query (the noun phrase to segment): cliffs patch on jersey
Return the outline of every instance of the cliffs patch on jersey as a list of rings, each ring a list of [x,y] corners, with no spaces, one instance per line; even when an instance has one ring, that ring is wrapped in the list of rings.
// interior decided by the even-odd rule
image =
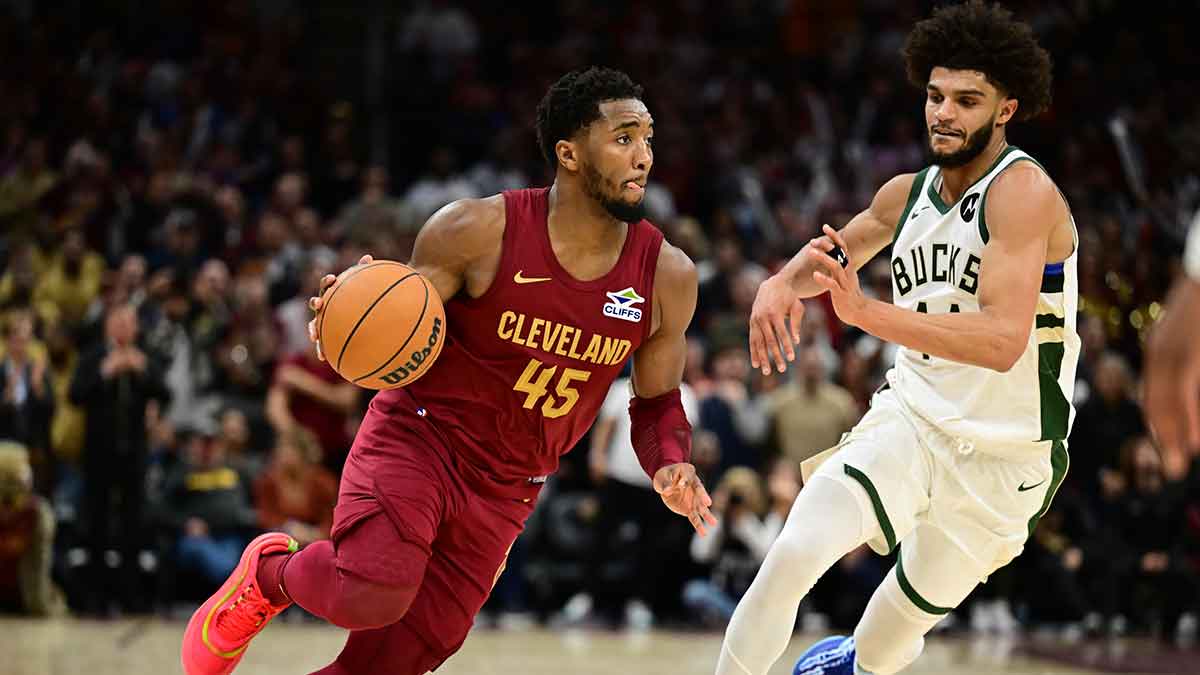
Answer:
[[[610,301],[603,306],[603,315],[632,322],[639,322],[642,317],[642,309],[633,306],[644,302],[644,298],[639,295],[631,286],[619,291],[606,293]]]

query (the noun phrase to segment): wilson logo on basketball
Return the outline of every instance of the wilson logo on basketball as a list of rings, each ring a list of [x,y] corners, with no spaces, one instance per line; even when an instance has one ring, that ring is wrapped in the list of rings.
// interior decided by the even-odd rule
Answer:
[[[428,340],[427,345],[420,349],[412,352],[408,361],[400,365],[380,378],[389,385],[395,385],[408,378],[410,374],[418,370],[423,362],[430,357],[439,340],[443,321],[439,318],[435,318]]]

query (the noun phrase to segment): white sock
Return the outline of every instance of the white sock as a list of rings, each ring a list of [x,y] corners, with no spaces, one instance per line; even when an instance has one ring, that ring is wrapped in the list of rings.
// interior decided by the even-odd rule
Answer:
[[[877,534],[879,527],[872,515],[866,516],[850,489],[837,481],[817,475],[801,492],[794,504],[782,532],[773,545],[750,588],[739,603],[729,624],[716,671],[717,675],[765,675],[786,648],[795,626],[799,603],[825,571],[847,553]]]

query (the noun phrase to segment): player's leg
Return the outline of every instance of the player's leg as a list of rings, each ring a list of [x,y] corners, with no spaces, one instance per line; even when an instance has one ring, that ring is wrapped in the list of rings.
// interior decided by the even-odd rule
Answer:
[[[313,675],[421,675],[438,666],[456,652],[464,642],[477,614],[504,568],[506,556],[533,507],[532,501],[472,495],[467,506],[458,516],[444,524],[433,544],[433,552],[421,587],[403,619],[383,629],[353,632],[335,663]]]
[[[370,630],[352,631],[341,653],[334,662],[315,672],[311,675],[369,675],[377,672],[389,675],[422,675],[436,668],[446,657],[441,649],[436,648],[424,640],[414,629],[402,619],[392,625]]]
[[[412,432],[405,419],[395,419],[381,428],[375,423],[359,434],[355,450],[345,467],[330,540],[315,543],[292,555],[265,558],[258,574],[266,596],[275,603],[295,602],[310,612],[346,629],[363,630],[382,627],[397,622],[408,610],[422,582],[434,540],[444,518],[457,512],[463,492],[450,477],[450,470],[429,446],[432,441]]]
[[[717,669],[717,675],[763,675],[785,650],[794,626],[800,600],[837,560],[867,541],[878,551],[887,551],[916,527],[917,515],[927,507],[932,463],[893,391],[875,395],[869,412],[808,480],[793,506],[784,530],[776,541],[729,624]]]
[[[818,474],[801,490],[782,532],[772,547],[749,589],[738,604],[728,627],[716,671],[718,675],[764,675],[786,648],[795,626],[799,603],[824,572],[844,555],[879,532],[872,513],[864,510],[848,486]]]
[[[277,580],[275,588],[281,588],[285,596],[311,613],[343,628],[361,630],[386,626],[399,620],[407,610],[418,591],[428,559],[428,545],[398,528],[382,512],[363,519],[335,540],[317,542],[290,556],[277,556],[264,559],[260,580]]]
[[[934,429],[926,429],[926,440],[933,448],[932,482],[936,493],[915,532],[903,544],[899,561],[873,596],[848,648],[857,652],[857,670],[827,670],[823,672],[888,674],[900,671],[918,657],[924,645],[923,636],[949,611],[959,605],[981,581],[1018,555],[1041,514],[1045,513],[1065,473],[1067,464],[1065,445],[1054,442],[1044,455],[1024,459],[974,452]],[[1021,490],[1020,485],[1044,484],[1043,491]],[[1029,448],[1013,448],[1014,455]]]
[[[282,532],[264,535],[249,544],[232,576],[193,616],[184,635],[182,658],[187,675],[221,675],[233,671],[249,641],[294,599],[312,612],[344,627],[363,629],[388,625],[402,618],[419,587],[434,537],[443,517],[456,511],[462,490],[447,479],[449,469],[429,442],[410,422],[421,418],[394,410],[380,411],[373,404],[357,435],[354,449],[344,471],[330,541],[318,542],[297,553],[297,543]]]
[[[948,539],[939,529],[922,524],[903,544],[897,563],[873,595],[854,633],[858,671],[878,675],[896,673],[915,661],[923,650],[925,634],[948,613],[962,602],[978,584],[983,574],[977,561]]]

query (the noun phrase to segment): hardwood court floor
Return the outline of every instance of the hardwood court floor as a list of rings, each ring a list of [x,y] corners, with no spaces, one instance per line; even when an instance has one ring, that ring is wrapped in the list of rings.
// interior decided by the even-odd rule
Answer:
[[[720,634],[653,632],[554,632],[535,628],[527,631],[476,630],[460,652],[440,669],[436,675],[712,675],[720,645]],[[151,618],[108,621],[70,620],[33,621],[16,618],[0,618],[0,674],[9,675],[164,675],[182,673],[177,654],[184,624]],[[273,624],[249,649],[236,675],[304,675],[329,662],[338,653],[345,637],[342,631],[320,624]],[[1008,643],[991,640],[943,639],[932,638],[922,658],[904,675],[938,675],[951,674],[992,675],[1016,673],[1057,675],[1097,673],[1031,659]],[[796,657],[813,639],[809,636],[797,636],[771,674],[788,675]]]

